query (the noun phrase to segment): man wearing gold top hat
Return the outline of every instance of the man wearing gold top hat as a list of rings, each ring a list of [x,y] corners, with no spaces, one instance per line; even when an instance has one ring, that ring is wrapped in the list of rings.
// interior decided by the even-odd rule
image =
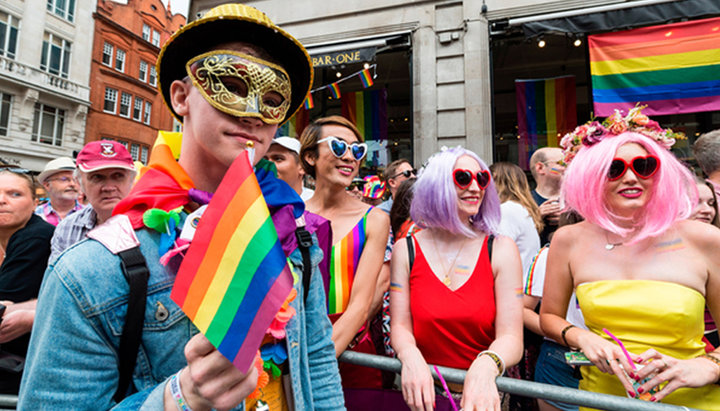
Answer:
[[[303,211],[304,206],[296,192],[272,174],[273,167],[264,158],[279,125],[290,118],[301,105],[312,84],[312,64],[301,44],[253,7],[225,3],[177,31],[163,46],[157,61],[161,92],[167,105],[184,126],[180,157],[176,163],[168,146],[158,145],[129,196],[115,207],[112,218],[88,234],[89,239],[72,246],[48,268],[40,296],[19,398],[19,409],[99,409],[206,410],[210,409],[335,410],[344,408],[330,325],[326,315],[324,288],[318,265],[322,255],[314,234],[311,247],[300,249],[295,240],[296,224],[319,234],[329,229],[327,221]],[[307,294],[298,280],[288,301],[284,328],[271,325],[260,349],[265,366],[255,366],[246,371],[236,369],[197,329],[170,298],[175,274],[184,254],[178,242],[163,246],[161,234],[191,241],[196,221],[235,158],[251,145],[255,150],[256,173],[286,255],[297,273],[303,273],[303,260],[312,268]],[[127,356],[125,348],[132,345],[123,333],[136,299],[130,292],[124,269],[129,264],[119,256],[138,244],[149,273],[142,330],[136,355]],[[171,213],[179,209],[180,223],[166,234],[144,227],[143,213],[151,208]]]

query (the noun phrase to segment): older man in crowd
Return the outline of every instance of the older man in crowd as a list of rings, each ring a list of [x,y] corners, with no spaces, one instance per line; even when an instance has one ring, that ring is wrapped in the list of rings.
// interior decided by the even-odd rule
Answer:
[[[71,158],[67,157],[60,157],[47,163],[44,169],[38,176],[38,181],[46,190],[49,198],[48,202],[40,205],[36,208],[35,213],[49,223],[55,226],[64,218],[73,213],[80,210],[84,207],[77,201],[79,193],[77,183],[73,177],[73,172],[75,169],[75,164]]]
[[[693,145],[693,152],[699,165],[707,177],[707,181],[711,183],[715,190],[716,194],[720,196],[720,130],[714,130],[700,136]]]
[[[407,159],[401,158],[390,163],[385,170],[385,178],[386,186],[390,193],[390,198],[378,206],[381,209],[389,214],[392,206],[395,193],[402,182],[416,175],[416,171],[415,170]]]
[[[530,159],[530,169],[537,186],[531,193],[536,203],[540,208],[540,212],[545,224],[544,230],[540,233],[541,244],[548,244],[550,235],[558,228],[559,217],[562,210],[559,200],[562,178],[565,168],[561,161],[563,158],[563,153],[560,148],[552,147],[544,147],[535,151]]]
[[[52,252],[49,261],[53,261],[67,248],[85,238],[85,234],[111,217],[113,209],[117,203],[128,195],[132,186],[136,172],[132,158],[127,150],[122,144],[112,141],[94,141],[87,144],[80,152],[77,157],[77,168],[74,173],[82,191],[88,200],[88,205],[80,211],[69,216],[58,225],[51,242]]]

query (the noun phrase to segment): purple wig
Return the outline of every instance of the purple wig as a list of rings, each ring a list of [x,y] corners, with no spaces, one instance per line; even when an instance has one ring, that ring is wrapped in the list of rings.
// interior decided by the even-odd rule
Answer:
[[[479,233],[496,233],[500,220],[500,202],[492,179],[485,191],[479,211],[472,219],[471,226],[459,219],[458,212],[458,196],[452,174],[458,159],[464,155],[468,155],[479,163],[482,170],[488,170],[487,165],[474,153],[459,146],[454,148],[444,150],[431,156],[426,165],[422,170],[413,188],[414,194],[410,209],[411,218],[417,225],[423,228],[437,228],[469,237],[477,237]]]
[[[636,230],[631,242],[635,242],[664,233],[676,220],[688,218],[694,208],[698,198],[692,175],[686,167],[678,161],[672,153],[652,139],[634,132],[626,132],[614,137],[606,138],[596,144],[579,151],[565,172],[562,187],[562,196],[567,207],[578,212],[588,221],[606,230],[624,237]],[[650,154],[657,156],[660,160],[659,170],[653,177],[652,187],[644,211],[632,222],[632,228],[627,228],[627,220],[612,213],[607,206],[605,191],[608,183],[607,174],[611,163],[619,147],[628,143],[635,143],[641,146]]]

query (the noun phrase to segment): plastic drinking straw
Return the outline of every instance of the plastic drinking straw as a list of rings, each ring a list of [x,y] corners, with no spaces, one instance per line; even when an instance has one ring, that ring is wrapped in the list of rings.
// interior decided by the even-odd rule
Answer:
[[[433,365],[434,368],[443,387],[448,396],[449,399],[452,405],[454,411],[458,411],[458,409],[453,398],[449,389],[444,379],[436,365]]]
[[[619,339],[608,330],[605,328],[603,328],[603,331],[608,335],[619,345],[631,366],[633,370],[636,370],[634,363],[624,345]]]

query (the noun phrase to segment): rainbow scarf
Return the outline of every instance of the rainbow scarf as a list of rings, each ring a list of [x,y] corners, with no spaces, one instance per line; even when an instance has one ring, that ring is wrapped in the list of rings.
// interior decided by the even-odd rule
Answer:
[[[199,222],[196,233],[179,270],[170,296],[214,346],[240,370],[245,371],[251,366],[267,329],[292,289],[293,278],[267,206],[254,173],[249,156],[249,150],[245,150],[233,163],[226,174]]]
[[[720,18],[712,18],[588,36],[594,108],[596,116],[604,117],[612,115],[615,109],[629,111],[637,104],[648,105],[643,113],[651,116],[720,110]]]
[[[367,216],[370,210],[369,208],[364,216],[340,242],[333,245],[332,248],[329,266],[330,272],[330,280],[328,300],[328,313],[333,314],[342,313],[346,309],[349,299],[354,277],[366,240],[366,232]]]

